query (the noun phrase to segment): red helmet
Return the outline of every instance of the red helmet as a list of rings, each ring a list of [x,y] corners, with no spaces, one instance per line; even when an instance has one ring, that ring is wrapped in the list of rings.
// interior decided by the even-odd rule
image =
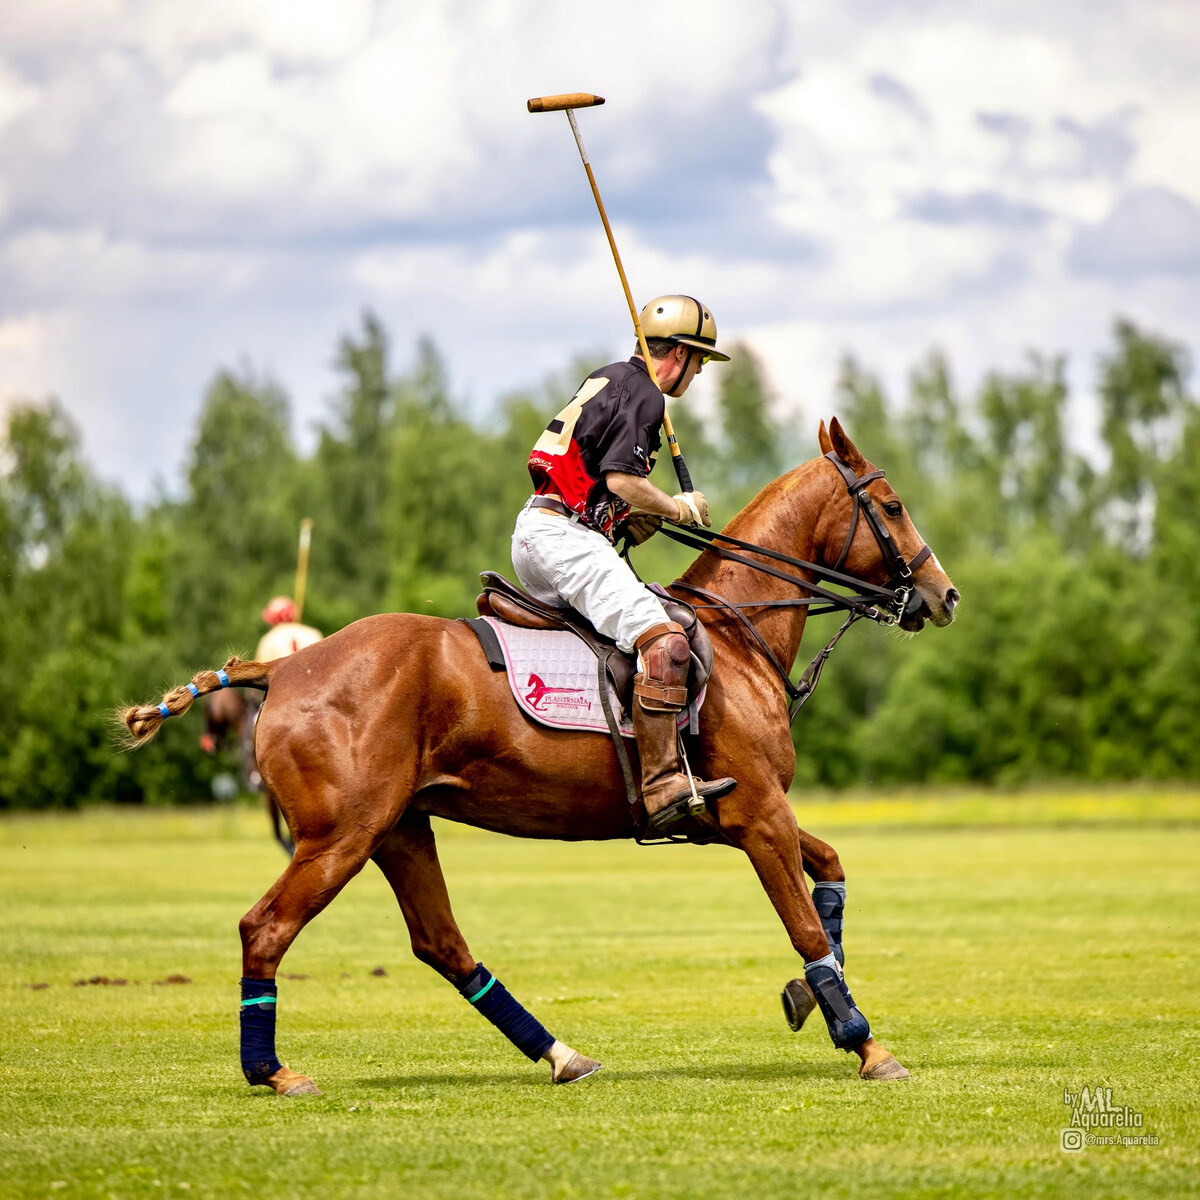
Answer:
[[[267,624],[272,625],[295,622],[297,618],[296,608],[292,599],[285,596],[275,596],[262,611],[262,618]]]

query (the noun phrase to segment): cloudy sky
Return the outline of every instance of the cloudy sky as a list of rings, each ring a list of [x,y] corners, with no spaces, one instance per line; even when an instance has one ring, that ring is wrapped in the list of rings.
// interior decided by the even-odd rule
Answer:
[[[1070,353],[1084,433],[1094,360],[1118,312],[1195,347],[1200,303],[1200,5],[1193,0],[1061,0],[800,2],[470,0],[17,0],[0,5],[0,401],[57,394],[80,422],[92,461],[136,494],[177,478],[204,387],[218,366],[248,362],[287,387],[302,441],[337,385],[330,366],[336,340],[368,305],[385,320],[401,363],[421,332],[447,349],[456,388],[478,411],[586,348],[625,350],[627,315],[564,117],[526,114],[526,97],[580,89],[606,95],[608,104],[579,118],[636,295],[691,291],[714,308],[722,336],[747,339],[766,359],[782,414],[809,422],[828,412],[836,359],[849,348],[900,392],[910,365],[932,344],[944,346],[968,389],[988,366],[1016,367],[1029,347]]]

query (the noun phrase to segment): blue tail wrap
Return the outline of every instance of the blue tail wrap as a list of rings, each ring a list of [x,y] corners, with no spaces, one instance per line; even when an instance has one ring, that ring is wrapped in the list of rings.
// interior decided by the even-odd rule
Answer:
[[[826,1021],[835,1048],[851,1051],[870,1037],[870,1028],[867,1019],[856,1006],[843,978],[841,970],[834,956],[831,954],[806,966],[805,977]]]
[[[510,994],[502,983],[486,969],[482,963],[478,963],[474,971],[459,987],[460,993],[523,1053],[532,1060],[538,1061],[555,1041],[554,1037]]]
[[[275,1038],[277,987],[273,980],[260,980],[242,977],[241,982],[240,1033],[240,1052],[242,1069],[248,1082],[253,1085],[264,1084],[281,1066],[275,1051]]]
[[[812,897],[831,951],[840,965],[844,965],[844,955],[842,943],[845,896],[845,884],[841,882],[819,882],[813,885]]]

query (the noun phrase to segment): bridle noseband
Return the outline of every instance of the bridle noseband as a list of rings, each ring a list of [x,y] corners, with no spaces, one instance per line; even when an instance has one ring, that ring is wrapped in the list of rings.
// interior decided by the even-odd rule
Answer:
[[[679,581],[671,586],[702,597],[709,603],[692,606],[725,610],[737,619],[754,644],[778,674],[791,701],[788,718],[791,722],[815,689],[825,663],[835,644],[852,624],[863,617],[885,625],[895,624],[918,611],[923,601],[914,584],[913,575],[932,553],[924,542],[912,559],[905,561],[865,489],[868,484],[885,476],[885,471],[877,469],[860,477],[832,451],[824,455],[840,472],[854,505],[849,531],[835,566],[831,568],[820,563],[808,562],[735,537],[696,526],[678,527],[663,525],[659,532],[684,545],[714,554],[790,583],[809,594],[795,599],[732,603],[701,587]],[[810,615],[839,611],[848,612],[847,619],[802,674],[799,684],[793,684],[786,668],[742,609],[807,606]],[[885,585],[870,584],[841,571],[854,539],[861,512],[878,545],[889,574]],[[750,553],[806,571],[821,581],[850,589],[852,596],[836,592],[818,583],[745,556]],[[629,542],[623,550],[628,562]]]

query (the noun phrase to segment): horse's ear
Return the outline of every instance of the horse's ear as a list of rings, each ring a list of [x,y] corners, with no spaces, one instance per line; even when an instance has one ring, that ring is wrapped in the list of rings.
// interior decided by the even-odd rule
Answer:
[[[819,425],[818,436],[819,447],[823,456],[833,450],[833,446],[826,428],[824,420],[821,420]]]
[[[836,416],[831,419],[829,430],[832,448],[843,462],[857,473],[861,473],[866,465],[866,461],[845,432]]]

